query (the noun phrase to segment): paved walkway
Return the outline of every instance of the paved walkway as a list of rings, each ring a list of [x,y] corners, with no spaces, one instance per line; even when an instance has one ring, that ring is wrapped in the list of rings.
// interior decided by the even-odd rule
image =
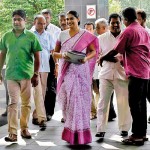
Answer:
[[[105,139],[103,143],[99,143],[97,138],[95,137],[96,129],[96,119],[91,121],[92,141],[90,144],[82,146],[71,146],[66,142],[62,140],[61,139],[61,135],[63,128],[63,123],[60,122],[62,116],[58,106],[56,106],[56,110],[54,115],[51,121],[47,122],[47,129],[44,131],[40,131],[38,126],[32,125],[31,120],[30,118],[29,127],[29,131],[30,131],[32,135],[32,139],[22,139],[20,135],[20,130],[18,130],[18,142],[14,143],[9,143],[4,141],[4,137],[7,136],[7,125],[0,127],[0,150],[51,150],[150,150],[150,142],[145,142],[145,145],[140,147],[134,146],[128,146],[122,145],[121,141],[122,139],[120,135],[119,137],[119,133],[117,125],[117,118],[115,121],[111,122],[108,123],[107,131],[106,132]],[[0,110],[4,112],[4,107],[5,105],[3,100],[3,105],[1,100],[3,99],[2,97],[4,90],[0,84]],[[148,123],[148,136],[150,140],[150,126]],[[150,106],[148,103],[148,114],[150,114]]]

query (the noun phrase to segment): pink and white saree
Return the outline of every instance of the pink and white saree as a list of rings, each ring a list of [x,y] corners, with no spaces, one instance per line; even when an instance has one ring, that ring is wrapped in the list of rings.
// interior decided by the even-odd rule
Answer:
[[[70,143],[71,144],[86,144],[91,142],[92,140],[90,129],[90,120],[91,98],[91,79],[92,73],[94,69],[96,60],[96,56],[89,61],[84,64],[75,64],[67,62],[63,59],[60,60],[57,89],[57,96],[56,98],[61,107],[63,112],[63,116],[66,121],[65,122],[64,129],[62,135],[62,139]],[[80,29],[80,32],[75,35],[75,36],[68,38],[67,38],[63,41],[58,41],[57,44],[61,44],[61,52],[63,52],[75,50],[79,52],[87,52],[87,48],[91,43],[95,45],[95,49],[98,50],[99,46],[98,45],[98,41],[97,37],[84,30]],[[69,34],[68,31],[63,31],[60,35],[60,40],[62,35],[64,34]]]

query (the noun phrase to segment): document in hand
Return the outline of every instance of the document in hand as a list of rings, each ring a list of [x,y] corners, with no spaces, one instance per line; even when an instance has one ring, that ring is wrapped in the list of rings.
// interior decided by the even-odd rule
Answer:
[[[82,59],[84,59],[86,55],[85,53],[74,51],[69,51],[68,53],[67,51],[67,56],[71,59],[66,60],[72,63],[79,64],[80,64],[79,60]]]

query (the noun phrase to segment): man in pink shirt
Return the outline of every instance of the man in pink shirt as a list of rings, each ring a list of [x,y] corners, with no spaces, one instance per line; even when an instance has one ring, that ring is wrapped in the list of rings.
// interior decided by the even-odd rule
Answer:
[[[146,25],[147,15],[145,11],[143,10],[138,10],[136,11],[137,15],[137,20],[140,24],[149,34],[150,36],[150,30]],[[149,102],[150,104],[150,78],[149,80],[147,94],[147,99]],[[150,117],[149,115],[148,122],[149,124],[150,122]]]
[[[126,27],[127,27],[122,34],[118,40],[118,41],[114,49],[104,56],[100,58],[100,63],[101,67],[104,60],[108,61],[117,62],[117,58],[114,56],[119,53],[123,54],[123,64],[125,68],[126,74],[129,78],[129,84],[128,88],[129,92],[129,104],[132,117],[133,120],[132,125],[132,132],[133,134],[128,138],[123,140],[122,142],[127,145],[143,145],[146,140],[147,140],[146,136],[147,130],[147,117],[146,96],[147,90],[148,80],[150,77],[150,37],[146,30],[136,21],[137,17],[136,16],[136,12],[134,8],[129,7],[125,9],[124,9],[122,13],[123,17],[123,21]]]

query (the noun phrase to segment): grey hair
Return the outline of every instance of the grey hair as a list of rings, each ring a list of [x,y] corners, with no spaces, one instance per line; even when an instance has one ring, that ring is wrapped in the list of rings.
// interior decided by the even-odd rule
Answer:
[[[105,24],[103,25],[108,26],[108,21],[104,18],[100,18],[95,21],[95,25],[100,24]]]
[[[34,21],[40,18],[44,18],[42,19],[46,20],[44,16],[40,14],[39,14],[34,17]]]

